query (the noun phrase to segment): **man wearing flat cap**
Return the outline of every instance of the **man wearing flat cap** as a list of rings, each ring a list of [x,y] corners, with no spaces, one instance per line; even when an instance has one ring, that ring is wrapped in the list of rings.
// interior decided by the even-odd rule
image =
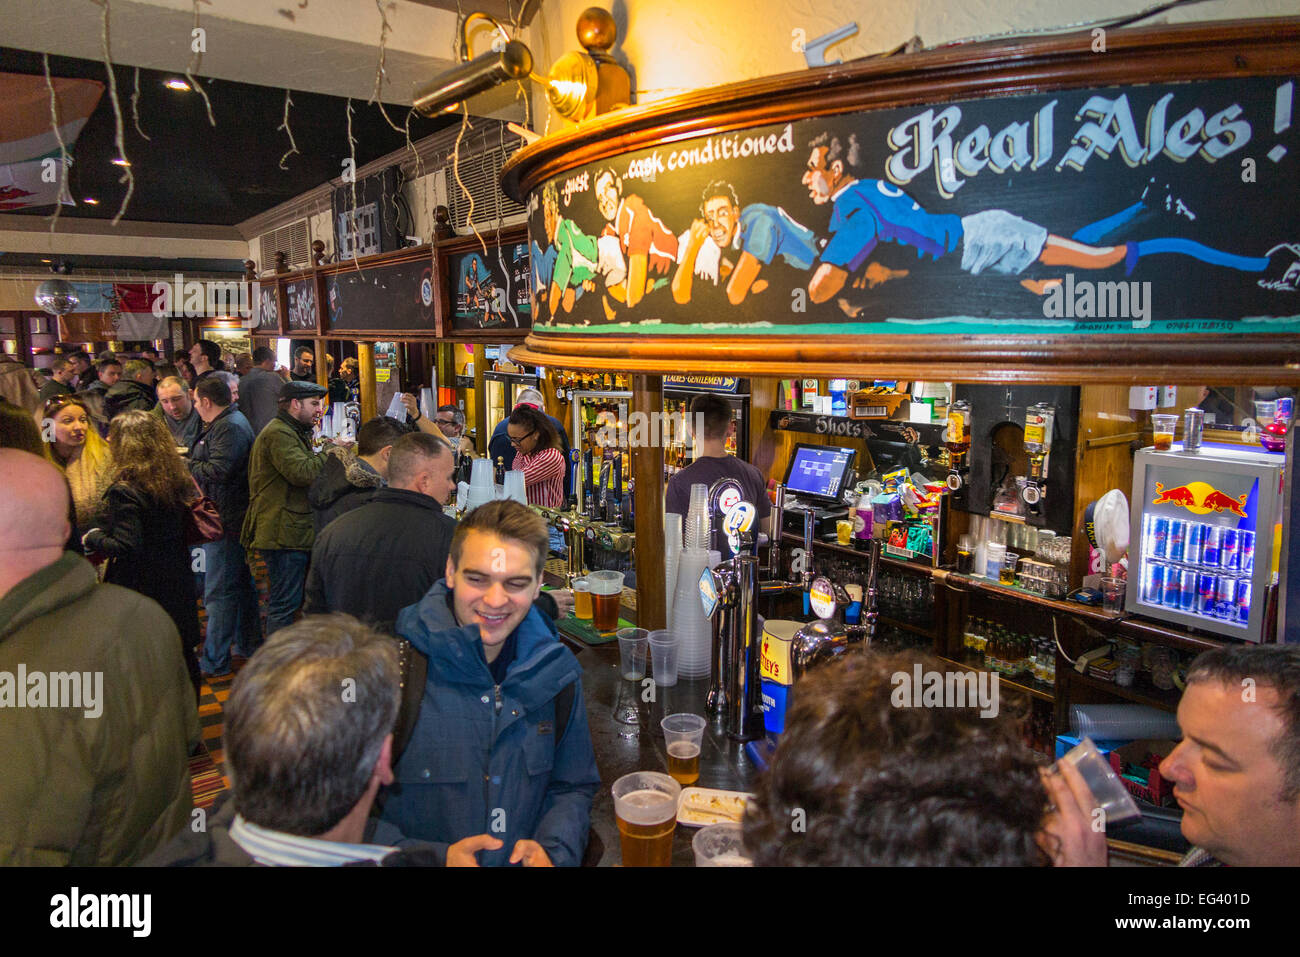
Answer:
[[[268,568],[268,594],[267,635],[291,624],[303,600],[304,586],[314,537],[313,520],[307,492],[325,464],[326,454],[312,451],[312,430],[328,389],[311,381],[287,381],[280,390],[277,413],[256,437],[249,456],[248,472],[250,501],[242,529],[241,542],[246,549],[258,549]]]

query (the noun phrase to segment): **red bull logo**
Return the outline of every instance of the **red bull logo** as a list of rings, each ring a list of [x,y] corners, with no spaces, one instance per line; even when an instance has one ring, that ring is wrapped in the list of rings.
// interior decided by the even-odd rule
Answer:
[[[1155,485],[1156,494],[1151,503],[1153,505],[1169,504],[1176,505],[1196,514],[1220,513],[1227,510],[1242,518],[1249,517],[1244,507],[1249,493],[1244,493],[1236,498],[1231,497],[1203,482],[1193,482],[1166,490],[1159,481]]]

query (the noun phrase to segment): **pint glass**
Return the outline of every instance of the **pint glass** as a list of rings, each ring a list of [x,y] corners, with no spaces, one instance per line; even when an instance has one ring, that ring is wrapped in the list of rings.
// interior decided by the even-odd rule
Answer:
[[[576,618],[582,620],[592,620],[593,616],[592,598],[589,583],[586,578],[578,578],[573,583],[573,591],[575,603],[574,612]]]
[[[587,579],[590,587],[593,613],[593,625],[596,631],[603,634],[613,634],[618,628],[618,616],[623,580],[623,573],[610,571],[598,571],[588,574]]]
[[[617,779],[612,787],[624,867],[667,866],[671,864],[673,838],[681,787],[671,776],[655,772],[636,772]]]

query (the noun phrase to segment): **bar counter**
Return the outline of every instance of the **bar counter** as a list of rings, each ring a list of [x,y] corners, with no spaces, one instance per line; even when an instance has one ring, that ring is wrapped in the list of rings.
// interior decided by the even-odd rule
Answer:
[[[666,772],[666,753],[660,722],[665,715],[687,711],[709,718],[705,706],[709,679],[680,679],[676,686],[658,689],[655,702],[641,702],[641,683],[622,679],[617,640],[600,646],[588,646],[566,637],[564,643],[574,651],[583,669],[583,693],[602,786],[593,803],[591,824],[604,846],[598,865],[611,866],[621,864],[621,850],[610,787],[622,775],[637,771]],[[710,719],[702,742],[699,779],[694,786],[735,791],[751,791],[759,771],[744,753],[743,745],[729,739],[722,729],[721,719]],[[699,828],[678,825],[674,836],[672,866],[694,866],[691,840]],[[620,693],[635,697],[642,715],[638,725],[621,724],[613,716]]]

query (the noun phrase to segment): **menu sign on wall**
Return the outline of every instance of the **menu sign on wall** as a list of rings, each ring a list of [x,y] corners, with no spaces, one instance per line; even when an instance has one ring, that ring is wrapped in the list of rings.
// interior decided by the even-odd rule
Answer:
[[[1053,92],[821,117],[664,144],[566,172],[536,188],[529,226],[535,328],[555,333],[719,334],[1137,335],[1185,333],[1300,333],[1300,126],[1292,108],[1296,79],[1256,77]]]
[[[290,331],[308,331],[313,332],[317,330],[317,303],[315,279],[310,276],[287,283],[285,287],[289,327]]]

